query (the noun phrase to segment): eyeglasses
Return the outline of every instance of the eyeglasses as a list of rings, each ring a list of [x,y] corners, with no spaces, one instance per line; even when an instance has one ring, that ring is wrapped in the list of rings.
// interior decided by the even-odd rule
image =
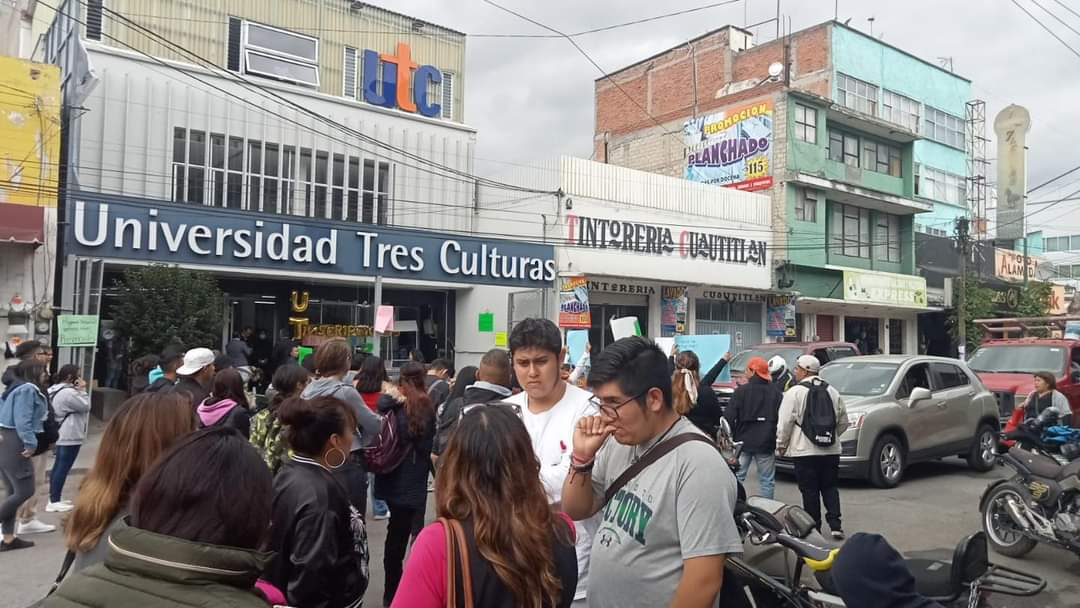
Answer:
[[[602,401],[598,397],[594,396],[589,399],[590,403],[599,409],[600,412],[608,417],[618,419],[619,415],[618,410],[629,403],[637,400],[646,395],[650,389],[646,390],[617,404],[613,405]]]
[[[520,406],[516,404],[500,401],[494,401],[490,402],[471,404],[463,407],[459,416],[459,422],[467,414],[480,408],[489,407],[504,407],[510,409],[519,419],[523,419],[522,411]]]

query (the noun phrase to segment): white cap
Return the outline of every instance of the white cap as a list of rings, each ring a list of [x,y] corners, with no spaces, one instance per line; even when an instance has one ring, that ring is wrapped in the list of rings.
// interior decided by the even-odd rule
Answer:
[[[186,352],[183,358],[183,364],[176,370],[178,375],[190,376],[198,372],[209,365],[214,363],[215,357],[214,352],[207,348],[195,348]]]
[[[787,368],[786,360],[780,355],[774,355],[768,362],[768,367],[770,374],[775,374]]]
[[[806,354],[808,355],[801,355],[797,360],[797,366],[811,373],[819,373],[821,365],[819,360],[815,356]]]

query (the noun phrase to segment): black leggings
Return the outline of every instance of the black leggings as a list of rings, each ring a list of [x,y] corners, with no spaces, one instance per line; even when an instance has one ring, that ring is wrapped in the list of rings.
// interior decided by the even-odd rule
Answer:
[[[389,502],[390,512],[384,554],[384,570],[385,574],[384,597],[384,605],[389,605],[392,601],[402,576],[404,556],[418,516],[423,517],[422,512],[418,509],[401,506]]]
[[[5,536],[15,534],[15,523],[17,511],[22,504],[35,493],[35,480],[32,462],[29,458],[22,456],[23,444],[14,429],[0,429],[0,476],[9,495],[0,503],[0,529]]]

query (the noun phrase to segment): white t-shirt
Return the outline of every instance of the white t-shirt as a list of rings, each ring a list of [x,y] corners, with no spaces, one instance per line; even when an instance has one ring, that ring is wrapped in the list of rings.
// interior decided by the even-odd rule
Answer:
[[[535,414],[529,411],[527,393],[523,392],[505,400],[521,406],[523,421],[531,437],[533,448],[541,466],[540,477],[551,504],[560,502],[563,483],[568,474],[573,446],[573,433],[579,418],[598,414],[597,410],[589,401],[591,393],[567,383],[563,398],[554,406],[546,412]],[[576,523],[577,538],[576,547],[579,570],[578,584],[574,599],[586,597],[590,554],[594,535],[599,525],[600,515],[598,514],[588,519]]]

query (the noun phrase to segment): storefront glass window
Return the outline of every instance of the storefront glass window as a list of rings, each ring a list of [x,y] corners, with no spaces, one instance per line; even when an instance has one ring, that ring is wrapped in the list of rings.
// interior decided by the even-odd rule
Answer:
[[[695,334],[728,334],[732,336],[733,343],[732,347],[733,351],[762,343],[761,325],[762,321],[762,303],[756,302],[713,300],[699,299],[695,302],[696,311]]]

